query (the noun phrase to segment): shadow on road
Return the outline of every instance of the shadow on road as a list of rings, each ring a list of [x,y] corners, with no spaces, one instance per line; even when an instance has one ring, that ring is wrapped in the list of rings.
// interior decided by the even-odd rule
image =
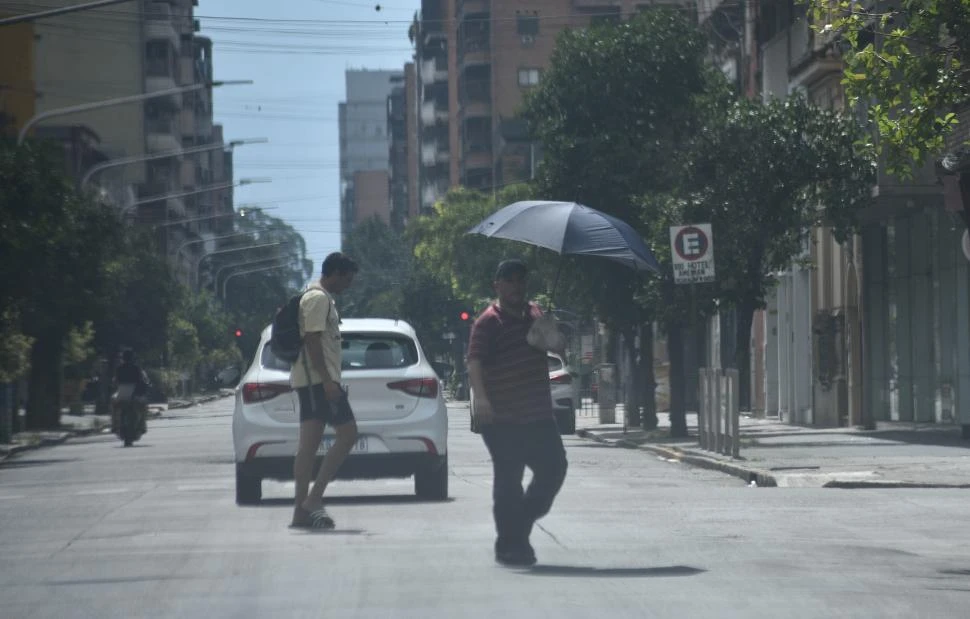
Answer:
[[[360,495],[358,496],[327,496],[324,501],[327,506],[336,505],[358,505],[381,504],[398,505],[454,502],[454,497],[439,501],[419,498],[413,495]],[[253,507],[269,507],[292,506],[294,500],[290,498],[274,498],[270,499],[263,499],[261,503]]]
[[[290,527],[295,533],[309,535],[325,535],[329,536],[350,535],[362,535],[366,534],[366,531],[362,529],[342,529],[338,528],[334,529],[316,529],[301,527]]]
[[[77,462],[78,458],[62,459],[29,459],[31,460],[14,458],[4,462],[0,467],[5,468],[25,468],[50,465],[65,464],[63,463]]]
[[[57,580],[47,581],[46,584],[51,586],[82,585],[117,584],[167,581],[186,580],[195,580],[197,577],[187,576],[180,576],[160,575],[158,576],[128,577],[67,580]]]
[[[539,564],[529,569],[524,573],[542,576],[607,577],[615,578],[620,577],[636,578],[643,577],[672,577],[691,576],[703,573],[707,570],[686,566],[670,566],[631,568],[600,568],[588,566],[546,565]]]

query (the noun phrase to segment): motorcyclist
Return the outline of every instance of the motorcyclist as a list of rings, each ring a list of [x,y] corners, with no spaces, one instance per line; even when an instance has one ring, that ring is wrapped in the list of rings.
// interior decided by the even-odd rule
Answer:
[[[125,350],[122,354],[122,362],[117,368],[115,378],[117,389],[115,396],[115,401],[119,414],[123,414],[126,407],[131,406],[137,417],[138,436],[147,431],[145,414],[147,390],[150,385],[149,379],[141,367],[137,365],[133,351]],[[130,438],[125,437],[125,446],[129,446],[133,443]],[[121,423],[116,427],[121,430]]]

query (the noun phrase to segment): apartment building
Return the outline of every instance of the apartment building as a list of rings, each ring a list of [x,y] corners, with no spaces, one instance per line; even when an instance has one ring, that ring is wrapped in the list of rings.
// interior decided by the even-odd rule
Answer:
[[[341,231],[344,239],[359,219],[358,213],[383,213],[389,219],[391,206],[388,187],[378,188],[357,186],[358,181],[369,183],[378,182],[389,183],[390,147],[388,108],[389,98],[397,85],[404,79],[404,71],[358,69],[345,71],[346,100],[338,105],[339,125],[341,196]],[[383,176],[371,174],[358,176],[357,172],[370,172],[383,171]],[[366,197],[361,200],[356,199],[359,192]],[[382,200],[373,204],[368,200]]]
[[[525,94],[537,85],[550,60],[558,33],[567,28],[580,28],[602,21],[619,21],[659,3],[591,0],[539,0],[528,2],[513,0],[423,0],[420,14],[411,29],[419,87],[418,107],[420,154],[419,182],[420,208],[425,213],[452,187],[458,185],[488,191],[532,178],[541,154],[529,139],[527,126],[519,116]]]
[[[415,63],[407,63],[400,79],[395,78],[393,90],[388,98],[387,108],[390,146],[389,151],[389,174],[391,211],[388,220],[395,229],[402,230],[410,218],[418,215],[417,202],[417,140],[418,134],[416,97],[417,96]]]
[[[172,259],[174,269],[183,283],[191,281],[195,255],[205,245],[185,243],[232,227],[231,155],[218,147],[222,142],[221,129],[213,126],[211,86],[188,94],[176,94],[55,117],[38,123],[31,135],[61,140],[82,166],[75,171],[81,177],[93,163],[125,158],[145,158],[136,162],[103,170],[90,180],[92,184],[107,193],[127,218],[157,228],[161,245]],[[52,17],[7,28],[0,44],[1,58],[19,60],[0,63],[0,118],[8,133],[16,133],[32,115],[85,103],[110,100],[131,95],[158,92],[212,80],[212,43],[196,34],[200,26],[192,14],[197,0],[143,0]],[[20,14],[77,3],[65,0],[26,0],[3,12]],[[205,153],[182,155],[183,147],[212,144],[217,147]],[[206,186],[222,186],[218,191],[198,191]],[[222,213],[228,217],[204,219],[200,217]],[[186,252],[174,251],[185,244]]]

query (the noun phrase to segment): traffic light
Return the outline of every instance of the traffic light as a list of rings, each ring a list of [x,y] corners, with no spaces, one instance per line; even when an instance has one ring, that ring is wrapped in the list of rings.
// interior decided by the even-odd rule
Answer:
[[[243,332],[242,329],[237,328],[236,330],[235,328],[234,334],[236,338],[240,338],[243,336]]]
[[[459,313],[459,317],[462,322],[466,322],[470,320],[471,316],[471,313],[467,310],[463,310]]]

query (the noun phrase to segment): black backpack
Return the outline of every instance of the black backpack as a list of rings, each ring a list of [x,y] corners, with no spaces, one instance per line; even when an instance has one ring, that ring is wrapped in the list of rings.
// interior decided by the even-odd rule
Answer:
[[[302,337],[300,333],[299,322],[300,302],[305,292],[292,296],[285,305],[279,309],[273,320],[272,327],[272,335],[269,343],[271,351],[278,359],[292,364],[296,362],[302,347]]]

